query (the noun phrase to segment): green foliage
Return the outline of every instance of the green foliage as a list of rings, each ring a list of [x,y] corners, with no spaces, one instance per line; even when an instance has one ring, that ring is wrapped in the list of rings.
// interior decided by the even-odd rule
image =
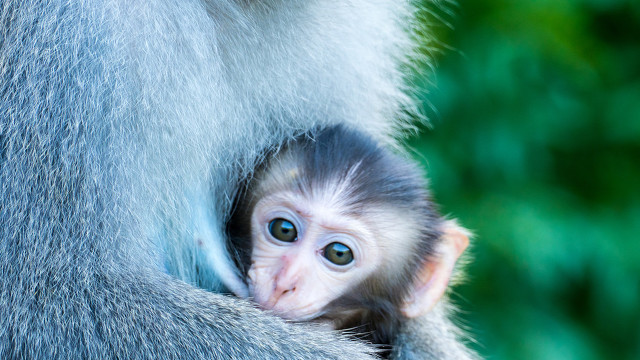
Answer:
[[[477,349],[490,359],[640,359],[640,2],[633,0],[584,0],[550,1],[460,0],[451,17],[441,10],[436,13],[453,23],[454,30],[442,25],[433,27],[449,49],[438,49],[436,76],[428,80],[416,75],[414,80],[425,108],[434,109],[429,115],[433,128],[409,143],[427,170],[432,189],[444,213],[457,218],[477,235],[471,250],[475,258],[468,268],[469,281],[458,288],[454,298],[468,313],[460,314],[478,342]]]

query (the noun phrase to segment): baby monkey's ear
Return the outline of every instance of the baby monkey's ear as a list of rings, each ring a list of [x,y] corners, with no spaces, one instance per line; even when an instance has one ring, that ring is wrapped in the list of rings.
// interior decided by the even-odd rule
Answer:
[[[455,220],[448,220],[443,223],[442,228],[443,235],[441,240],[436,249],[435,255],[428,259],[419,270],[411,291],[405,300],[400,310],[408,318],[413,318],[421,316],[429,312],[444,294],[455,266],[457,260],[469,244],[469,232],[457,224]]]

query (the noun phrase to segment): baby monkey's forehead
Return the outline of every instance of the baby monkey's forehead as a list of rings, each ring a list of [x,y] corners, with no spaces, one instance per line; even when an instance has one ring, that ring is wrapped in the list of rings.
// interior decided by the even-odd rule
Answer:
[[[304,192],[296,190],[285,190],[266,196],[258,202],[257,208],[273,208],[282,207],[304,218],[308,221],[312,221],[321,225],[329,229],[340,230],[355,228],[369,227],[369,223],[362,220],[368,215],[364,210],[355,210],[348,205],[348,202],[342,200],[341,196],[345,196],[348,194],[328,194],[322,191]]]

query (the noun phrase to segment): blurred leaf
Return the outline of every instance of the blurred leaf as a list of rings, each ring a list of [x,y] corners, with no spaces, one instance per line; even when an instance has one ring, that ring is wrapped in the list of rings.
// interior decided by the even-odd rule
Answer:
[[[470,281],[459,288],[457,301],[468,313],[463,315],[479,342],[478,351],[492,359],[640,359],[640,1],[625,0],[518,1],[483,0],[462,2],[453,10],[459,14],[447,18],[456,28],[434,27],[447,44],[436,51],[438,65],[432,80],[417,72],[412,82],[418,85],[418,98],[423,102],[434,127],[409,143],[426,169],[435,196],[445,214],[451,214],[477,234],[472,250],[475,258],[468,268]]]

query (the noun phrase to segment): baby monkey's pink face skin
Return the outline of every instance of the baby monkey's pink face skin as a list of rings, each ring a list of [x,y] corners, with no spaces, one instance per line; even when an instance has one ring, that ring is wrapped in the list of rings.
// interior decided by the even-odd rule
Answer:
[[[374,229],[364,220],[342,213],[343,207],[329,195],[317,194],[311,198],[292,192],[284,192],[262,198],[256,205],[251,217],[253,246],[251,266],[248,273],[249,293],[259,305],[286,319],[304,321],[321,316],[326,305],[335,300],[368,276],[378,267],[381,260],[381,248],[376,245]]]

